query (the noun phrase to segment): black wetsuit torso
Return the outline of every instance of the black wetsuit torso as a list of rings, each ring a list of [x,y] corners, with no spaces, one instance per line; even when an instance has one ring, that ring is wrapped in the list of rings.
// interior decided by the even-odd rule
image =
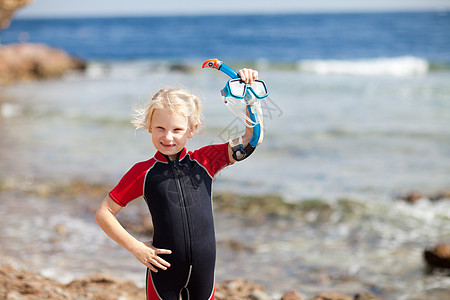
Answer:
[[[214,275],[216,248],[211,194],[213,177],[217,172],[230,163],[228,157],[228,144],[221,145],[211,145],[189,153],[184,149],[178,155],[178,159],[172,161],[165,156],[158,152],[151,160],[137,164],[124,176],[119,184],[110,194],[115,201],[123,206],[130,201],[130,197],[135,197],[136,190],[139,186],[150,211],[154,228],[153,239],[153,246],[162,249],[170,249],[173,253],[162,257],[172,265],[167,270],[156,272],[147,272],[147,299],[179,299],[180,295],[189,295],[189,299],[214,299]]]

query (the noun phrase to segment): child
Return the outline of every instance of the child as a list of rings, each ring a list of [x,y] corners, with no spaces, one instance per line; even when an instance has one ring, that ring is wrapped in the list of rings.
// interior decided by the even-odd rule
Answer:
[[[223,168],[235,162],[229,143],[207,146],[192,152],[186,150],[185,145],[188,139],[192,137],[201,124],[201,111],[199,99],[178,88],[158,91],[150,102],[141,119],[133,123],[138,127],[148,129],[157,152],[153,158],[136,164],[125,174],[116,187],[112,190],[99,207],[95,217],[97,223],[107,235],[131,253],[147,267],[147,299],[177,300],[181,298],[197,300],[214,299],[214,276],[216,249],[212,207],[212,179]],[[154,230],[152,242],[141,242],[128,233],[115,218],[116,214],[131,201],[141,196],[144,197],[151,213]],[[243,69],[239,71],[240,78],[247,83],[251,83],[258,78],[257,70]],[[242,139],[245,146],[252,136],[252,128],[248,126]]]

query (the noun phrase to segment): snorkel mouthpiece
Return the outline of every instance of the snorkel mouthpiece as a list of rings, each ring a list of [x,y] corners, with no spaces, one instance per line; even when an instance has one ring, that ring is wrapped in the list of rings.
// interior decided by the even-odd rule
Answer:
[[[216,58],[212,58],[205,61],[202,66],[203,70],[205,68],[220,69],[220,66],[224,63]]]
[[[216,58],[212,59],[210,59],[205,61],[202,66],[202,68],[211,68],[219,70],[223,72],[229,76],[233,79],[235,79],[240,78],[240,77],[237,72],[228,66],[226,65],[221,61]]]
[[[210,59],[205,61],[202,66],[202,68],[208,68],[219,69],[223,62],[215,58],[214,59]]]
[[[257,115],[257,110],[253,108],[254,104],[249,100],[251,99],[246,99],[247,104],[247,108],[250,118],[252,125],[253,131],[252,137],[248,145],[245,148],[242,142],[242,138],[239,138],[239,143],[237,144],[230,143],[233,153],[233,158],[237,161],[243,160],[251,155],[255,149],[260,138],[261,130],[261,124],[260,120]],[[210,68],[219,70],[223,72],[233,79],[237,79],[240,78],[239,74],[234,70],[216,58],[212,59],[208,59],[203,63],[202,68]],[[250,98],[253,97],[249,94],[243,98]],[[220,92],[224,95],[224,89]]]

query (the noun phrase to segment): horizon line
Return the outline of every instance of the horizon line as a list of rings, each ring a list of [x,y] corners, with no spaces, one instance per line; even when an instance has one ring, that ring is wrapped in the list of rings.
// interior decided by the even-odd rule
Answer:
[[[446,8],[434,8],[422,9],[415,8],[381,9],[348,9],[336,10],[332,9],[328,10],[315,10],[281,11],[229,11],[230,12],[223,11],[219,13],[207,11],[201,12],[180,12],[176,13],[158,12],[154,12],[144,13],[140,12],[116,13],[65,13],[57,14],[51,13],[47,14],[37,13],[25,13],[18,12],[12,19],[54,19],[71,18],[75,19],[92,18],[110,18],[153,17],[184,17],[225,16],[266,15],[270,16],[277,15],[300,15],[323,14],[369,14],[392,13],[434,13],[445,16],[445,15],[450,14],[450,7]]]

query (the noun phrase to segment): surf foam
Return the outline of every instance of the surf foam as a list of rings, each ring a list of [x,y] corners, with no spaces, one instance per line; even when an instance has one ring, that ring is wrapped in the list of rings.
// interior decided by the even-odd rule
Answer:
[[[370,76],[384,75],[401,76],[419,75],[427,73],[429,69],[429,63],[425,60],[420,58],[409,56],[402,56],[404,57],[384,58],[377,58],[361,60],[306,60],[298,62],[298,68],[302,71],[326,75],[333,74],[365,75]]]

